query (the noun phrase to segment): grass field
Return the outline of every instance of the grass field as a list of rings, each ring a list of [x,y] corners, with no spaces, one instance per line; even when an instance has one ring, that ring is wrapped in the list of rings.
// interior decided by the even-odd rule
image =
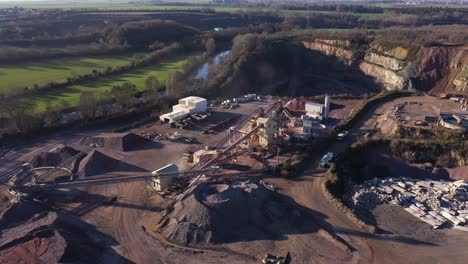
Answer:
[[[24,1],[20,2],[14,1],[0,2],[0,8],[10,8],[15,6],[19,6],[28,8],[47,9],[63,9],[67,10],[74,9],[114,10],[174,10],[198,10],[207,6],[205,6],[159,5],[129,4],[128,1],[123,1],[115,0],[113,1],[95,1],[94,3],[78,2],[68,2],[63,3],[58,1]],[[385,8],[426,7],[460,8],[468,8],[468,5],[444,4],[429,4],[409,5],[394,3],[370,3],[369,6],[377,6]],[[250,8],[236,7],[211,7],[218,12],[235,12],[243,10],[252,10],[275,11],[275,9],[263,8]],[[206,4],[210,1],[202,0],[186,0],[182,2],[189,2],[193,4]],[[358,3],[348,3],[346,4],[366,5],[366,3],[360,2]],[[286,11],[289,12],[302,12],[300,11]]]
[[[119,85],[125,82],[130,82],[136,85],[138,90],[142,91],[146,89],[145,85],[145,81],[148,76],[156,76],[161,81],[165,81],[170,74],[180,70],[192,55],[184,55],[171,60],[167,60],[149,67],[133,70],[123,74],[113,76],[105,77],[79,85],[75,85],[60,89],[58,89],[28,98],[29,102],[36,105],[32,109],[36,112],[41,112],[45,110],[48,104],[54,108],[59,108],[63,106],[64,102],[71,106],[76,106],[79,101],[80,94],[85,91],[89,91],[94,92],[100,99],[108,95],[105,93],[111,90],[112,86]]]
[[[52,59],[35,62],[19,63],[6,66],[0,65],[0,92],[8,92],[9,90],[20,89],[27,87],[31,87],[35,84],[41,86],[53,81],[57,83],[65,82],[67,78],[91,73],[94,69],[99,70],[104,70],[109,66],[114,67],[129,64],[133,58],[144,56],[143,52],[136,54],[131,54],[110,56],[96,57],[68,58]]]

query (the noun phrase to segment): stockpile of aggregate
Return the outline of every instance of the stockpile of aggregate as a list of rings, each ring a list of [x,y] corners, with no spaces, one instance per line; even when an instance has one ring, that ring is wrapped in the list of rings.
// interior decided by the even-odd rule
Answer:
[[[164,218],[160,225],[160,232],[169,239],[178,243],[188,245],[203,245],[275,238],[282,232],[291,228],[295,222],[295,218],[299,215],[293,206],[286,203],[277,198],[276,193],[259,184],[248,182],[218,183],[203,182],[194,187],[183,201],[174,206],[174,210]]]
[[[140,168],[130,164],[111,156],[100,150],[93,150],[80,162],[77,175],[85,177],[99,175],[103,175],[112,172],[140,172],[145,171]]]
[[[60,146],[45,152],[41,152],[37,154],[31,159],[29,163],[35,168],[40,167],[53,167],[57,166],[64,167],[70,169],[74,173],[78,169],[78,165],[80,161],[86,154],[74,148],[67,146]]]
[[[89,146],[94,145],[99,147],[116,151],[122,151],[122,152],[134,150],[138,147],[148,143],[148,140],[140,136],[133,133],[105,133],[92,137],[85,137],[80,140],[80,144]]]
[[[23,201],[10,207],[0,214],[0,263],[75,263],[86,263],[97,262],[110,242],[106,236],[95,231],[94,228],[75,217],[66,213],[50,211],[41,204],[33,201]]]
[[[67,146],[60,146],[45,152],[41,152],[37,154],[30,160],[30,164],[34,167],[57,166],[58,166],[64,162],[69,160],[77,155],[82,152],[71,147]],[[67,165],[69,164],[64,164]]]

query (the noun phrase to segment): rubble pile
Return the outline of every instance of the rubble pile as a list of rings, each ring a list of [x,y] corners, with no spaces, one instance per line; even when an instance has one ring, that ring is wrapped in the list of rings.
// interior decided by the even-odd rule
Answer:
[[[468,222],[468,183],[464,181],[459,181],[451,182],[442,180],[438,181],[428,179],[422,180],[407,178],[398,178],[382,179],[376,178],[354,187],[354,190],[345,194],[344,198],[354,210],[368,210],[373,208],[379,204],[394,204],[402,207],[408,212],[425,222],[437,229],[448,222],[457,229],[468,230],[465,226]]]

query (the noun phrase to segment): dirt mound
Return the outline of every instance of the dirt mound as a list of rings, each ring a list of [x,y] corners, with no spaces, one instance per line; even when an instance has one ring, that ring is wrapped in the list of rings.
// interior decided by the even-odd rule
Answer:
[[[57,166],[77,155],[82,152],[80,151],[68,146],[61,146],[53,149],[47,152],[41,152],[37,154],[30,160],[30,164],[34,166],[34,167]],[[66,166],[70,164],[65,164]]]
[[[122,152],[134,150],[143,145],[148,143],[148,140],[140,136],[133,133],[105,133],[94,137],[86,137],[80,140],[80,144],[85,145],[96,145],[100,147],[112,150],[119,151],[124,151]]]
[[[161,233],[169,239],[182,244],[201,245],[276,238],[293,226],[299,226],[295,220],[296,216],[300,214],[297,209],[277,197],[275,192],[271,191],[263,186],[248,182],[235,182],[230,184],[208,183],[201,183],[191,191],[190,195],[174,207],[174,211],[169,214],[160,224]]]
[[[2,213],[0,220],[0,263],[65,263],[63,262],[90,263],[99,262],[98,259],[106,252],[116,254],[108,246],[114,243],[112,239],[94,230],[95,229],[77,218],[65,213],[49,211],[39,203],[28,201],[18,204],[16,204]],[[28,211],[24,210],[29,208],[34,210]]]
[[[302,99],[294,99],[292,100],[287,102],[284,106],[284,108],[288,109],[291,113],[305,113],[305,106],[307,101]]]
[[[130,164],[124,162],[114,157],[112,157],[99,150],[93,150],[82,160],[79,166],[78,171],[78,175],[86,177],[90,176],[101,175],[106,174],[112,172],[141,172],[145,170]]]

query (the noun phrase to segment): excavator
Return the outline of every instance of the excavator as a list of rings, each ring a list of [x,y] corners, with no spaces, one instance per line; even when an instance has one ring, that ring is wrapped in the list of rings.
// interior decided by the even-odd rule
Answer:
[[[289,251],[285,257],[281,256],[275,256],[270,254],[266,254],[264,258],[262,259],[262,263],[267,264],[290,264],[292,261],[291,256]]]

